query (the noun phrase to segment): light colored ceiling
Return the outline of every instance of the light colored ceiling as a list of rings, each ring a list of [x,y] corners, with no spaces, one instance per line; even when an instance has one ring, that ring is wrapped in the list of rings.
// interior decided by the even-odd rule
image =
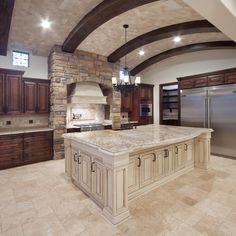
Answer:
[[[196,43],[208,42],[213,41],[223,40],[228,40],[230,39],[223,34],[221,33],[202,33],[200,34],[194,34],[186,35],[182,36],[182,41],[178,43],[172,42],[172,38],[166,39],[151,43],[142,47],[142,48],[137,49],[132,52],[127,56],[129,70],[133,68],[137,65],[151,57],[156,55],[160,53],[174,48]],[[138,53],[140,49],[144,50],[145,54],[143,56],[139,56],[139,54]],[[120,63],[124,64],[124,58],[122,58]]]
[[[14,49],[26,50],[31,52],[36,55],[48,56],[50,50],[54,44],[62,45],[69,33],[82,18],[84,16],[98,4],[103,0],[16,0],[13,15],[9,40],[9,48]],[[40,20],[46,18],[52,21],[52,26],[51,30],[43,30],[40,26]]]
[[[69,33],[80,20],[102,0],[23,0],[16,0],[14,9],[9,42],[9,49],[27,50],[36,55],[47,56],[53,45],[57,44],[62,45]],[[205,19],[181,0],[163,0],[144,5],[124,13],[110,20],[98,28],[87,37],[77,49],[96,53],[107,56],[119,47],[124,44],[124,33],[123,24],[129,24],[128,35],[128,41],[142,34],[161,27],[184,22]],[[132,68],[148,58],[157,54],[175,47],[170,38],[152,43],[143,47],[145,51],[145,56],[141,57],[138,54],[138,49],[128,54],[128,58],[129,66]],[[183,36],[183,41],[176,46],[186,45],[192,43],[222,40],[230,40],[222,33],[203,33]],[[39,25],[42,18],[47,18],[52,21],[52,29],[43,31]]]
[[[116,17],[104,24],[92,33],[82,43],[79,47],[79,49],[96,53],[107,56],[119,47],[124,44],[124,33],[123,24],[129,24],[128,35],[128,41],[140,35],[148,32],[155,29],[169,25],[195,20],[199,20],[204,19],[188,6],[180,0],[169,0],[167,1],[159,1],[155,2],[136,8]]]

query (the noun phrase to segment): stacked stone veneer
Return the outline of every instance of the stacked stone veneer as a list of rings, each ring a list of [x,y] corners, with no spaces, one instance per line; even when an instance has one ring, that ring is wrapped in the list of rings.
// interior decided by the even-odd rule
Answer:
[[[102,86],[106,91],[108,98],[108,104],[110,104],[110,114],[112,121],[113,128],[115,129],[120,127],[120,116],[121,98],[120,93],[115,91],[112,89],[111,78],[113,76],[118,76],[120,65],[119,63],[112,64],[107,62],[106,57],[92,53],[76,50],[74,54],[62,52],[62,51],[60,46],[54,46],[48,58],[49,72],[49,78],[51,81],[51,102],[50,125],[54,130],[54,159],[60,159],[64,157],[64,150],[62,134],[66,132],[66,123],[67,101],[67,85],[72,83],[85,81],[96,82],[102,85]]]

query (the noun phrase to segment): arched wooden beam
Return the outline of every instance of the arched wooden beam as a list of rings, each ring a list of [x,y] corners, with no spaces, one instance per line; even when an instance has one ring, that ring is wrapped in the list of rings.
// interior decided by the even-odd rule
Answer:
[[[164,39],[172,37],[178,35],[182,35],[198,33],[219,32],[219,30],[209,22],[206,20],[198,20],[196,21],[186,22],[178,24],[168,26],[154,30],[139,36],[131,40],[116,50],[108,56],[108,62],[114,63],[132,51],[147,44]]]
[[[152,2],[158,1],[160,0],[129,0],[131,1],[123,0],[104,0],[87,14],[75,27],[70,33],[69,35],[63,44],[62,49],[63,51],[73,53],[76,49],[87,36],[100,26],[111,19],[127,11],[135,8]]]
[[[215,41],[213,42],[197,43],[176,48],[166,51],[165,51],[150,58],[138,65],[130,71],[130,75],[134,76],[148,67],[156,63],[171,57],[187,53],[205,50],[224,49],[232,49],[230,48],[236,49],[236,43],[233,41]]]
[[[15,0],[1,0],[0,3],[0,55],[7,55],[8,40],[9,36],[10,29],[12,16]]]

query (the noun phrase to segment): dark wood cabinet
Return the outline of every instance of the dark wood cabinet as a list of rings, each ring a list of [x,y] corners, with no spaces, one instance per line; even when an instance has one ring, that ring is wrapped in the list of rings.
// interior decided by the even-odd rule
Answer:
[[[46,80],[45,81],[36,79],[31,79],[25,78],[23,81],[23,90],[24,90],[23,94],[23,98],[24,112],[27,113],[49,113],[50,109],[50,105],[49,103],[50,97],[50,92],[49,94],[50,88],[50,81]]]
[[[229,69],[218,71],[207,73],[197,75],[178,78],[180,89],[188,89],[201,87],[214,86],[228,84],[232,84],[236,83],[236,68],[233,68]]]
[[[4,169],[17,166],[22,165],[23,161],[23,135],[21,134],[15,134],[13,135],[8,135],[0,136],[0,154],[1,152],[0,159],[0,169]]]
[[[5,112],[5,103],[4,98],[5,100],[4,92],[5,88],[4,87],[5,82],[4,79],[4,74],[1,74],[0,72],[0,115],[4,114]]]
[[[121,94],[121,111],[124,112],[131,112],[133,108],[133,91],[122,91]]]
[[[149,104],[153,105],[153,89],[154,85],[146,84],[141,84],[134,89],[135,90],[129,91],[122,91],[121,94],[121,112],[128,112],[129,114],[129,119],[132,121],[138,121],[139,125],[152,124],[153,122],[153,111],[151,116],[141,116],[140,107],[141,104]]]
[[[22,76],[24,72],[4,69],[0,69],[0,114],[18,114],[22,112],[22,84],[21,79],[22,81]]]
[[[46,131],[44,132],[39,132],[20,134],[4,135],[0,136],[0,169],[4,169],[23,165],[28,164],[34,163],[42,161],[51,160],[53,157],[53,131]]]
[[[52,158],[52,150],[53,142],[52,133],[53,132],[50,131],[46,132],[38,132],[26,134],[24,136],[24,164],[27,164],[34,163],[42,161],[51,160]]]

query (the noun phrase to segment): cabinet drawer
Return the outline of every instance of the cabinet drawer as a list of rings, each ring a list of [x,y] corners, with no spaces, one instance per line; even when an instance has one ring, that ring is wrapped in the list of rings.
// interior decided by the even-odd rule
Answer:
[[[214,75],[208,76],[208,84],[209,86],[218,85],[224,84],[224,75],[222,74],[220,75]]]
[[[225,76],[225,83],[227,84],[236,83],[236,72],[232,72],[230,73],[226,73]]]
[[[38,139],[47,137],[51,138],[52,136],[52,131],[45,131],[43,132],[37,132],[24,134],[24,138],[27,140],[28,139]]]

